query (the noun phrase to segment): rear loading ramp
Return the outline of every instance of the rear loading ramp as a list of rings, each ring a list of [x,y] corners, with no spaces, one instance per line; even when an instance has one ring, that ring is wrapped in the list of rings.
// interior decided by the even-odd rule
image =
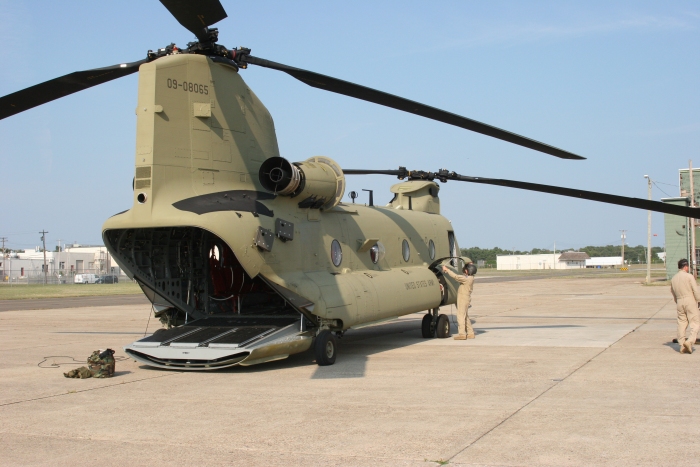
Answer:
[[[292,354],[308,349],[313,339],[312,334],[302,331],[302,317],[235,317],[231,316],[200,319],[179,327],[161,330],[124,348],[129,356],[142,363],[162,368],[188,370],[210,370],[224,368],[240,364],[247,365],[284,358]]]

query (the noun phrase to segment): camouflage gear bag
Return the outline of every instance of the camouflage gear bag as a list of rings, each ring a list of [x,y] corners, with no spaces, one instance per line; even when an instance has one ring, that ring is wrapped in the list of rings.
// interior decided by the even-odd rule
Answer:
[[[92,377],[97,378],[105,378],[113,376],[115,369],[115,361],[113,356],[115,352],[112,349],[108,349],[100,353],[99,350],[94,351],[91,356],[87,358],[87,367],[81,367],[63,374],[66,378],[78,378],[83,379]]]

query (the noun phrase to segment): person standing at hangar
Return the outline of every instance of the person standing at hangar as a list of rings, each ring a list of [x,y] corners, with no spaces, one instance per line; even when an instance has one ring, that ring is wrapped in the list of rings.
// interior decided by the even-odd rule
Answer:
[[[679,272],[671,279],[671,292],[677,307],[677,314],[678,334],[677,339],[680,346],[680,353],[692,354],[693,350],[693,345],[697,337],[700,326],[700,315],[698,307],[698,302],[700,302],[700,291],[693,275],[689,273],[689,264],[687,259],[680,259],[678,263]],[[689,335],[686,339],[686,332],[689,326]]]
[[[476,266],[471,262],[464,265],[463,269],[464,275],[460,275],[453,272],[447,267],[443,265],[443,272],[447,274],[454,279],[460,284],[457,295],[458,323],[458,335],[453,338],[456,340],[475,339],[475,334],[468,315],[468,309],[470,305],[474,281],[474,276],[477,271]]]

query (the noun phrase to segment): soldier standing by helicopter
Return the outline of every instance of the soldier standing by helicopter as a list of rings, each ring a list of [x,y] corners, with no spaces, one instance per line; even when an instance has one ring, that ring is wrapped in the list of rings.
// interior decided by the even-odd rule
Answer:
[[[684,353],[691,354],[699,329],[700,323],[698,305],[700,301],[700,292],[694,277],[689,272],[689,263],[687,259],[680,259],[678,263],[679,272],[671,279],[671,291],[677,306],[678,336],[677,338],[680,345],[680,353]],[[686,340],[686,330],[689,324],[690,328],[690,335]]]
[[[468,314],[468,310],[471,300],[471,296],[473,289],[474,277],[477,271],[476,266],[470,262],[464,265],[463,269],[464,275],[455,274],[448,267],[444,266],[442,271],[460,283],[457,296],[458,320],[458,335],[453,338],[456,340],[474,339],[475,335]]]

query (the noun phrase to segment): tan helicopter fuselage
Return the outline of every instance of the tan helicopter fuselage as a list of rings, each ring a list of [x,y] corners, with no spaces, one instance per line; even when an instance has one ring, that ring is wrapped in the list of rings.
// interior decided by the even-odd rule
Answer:
[[[454,303],[456,284],[427,267],[436,259],[459,255],[451,223],[439,213],[438,184],[426,181],[408,181],[393,186],[394,199],[385,207],[340,203],[345,187],[344,175],[330,158],[318,157],[296,164],[302,173],[302,186],[290,196],[265,190],[259,178],[263,162],[280,156],[272,117],[231,63],[193,54],[174,54],[140,66],[133,208],[107,219],[102,229],[105,242],[119,264],[140,283],[147,295],[155,304],[169,305],[189,318],[203,318],[220,314],[265,314],[263,295],[274,292],[315,326],[339,330]],[[332,242],[340,244],[341,260],[332,256]],[[374,248],[379,242],[385,251]]]

